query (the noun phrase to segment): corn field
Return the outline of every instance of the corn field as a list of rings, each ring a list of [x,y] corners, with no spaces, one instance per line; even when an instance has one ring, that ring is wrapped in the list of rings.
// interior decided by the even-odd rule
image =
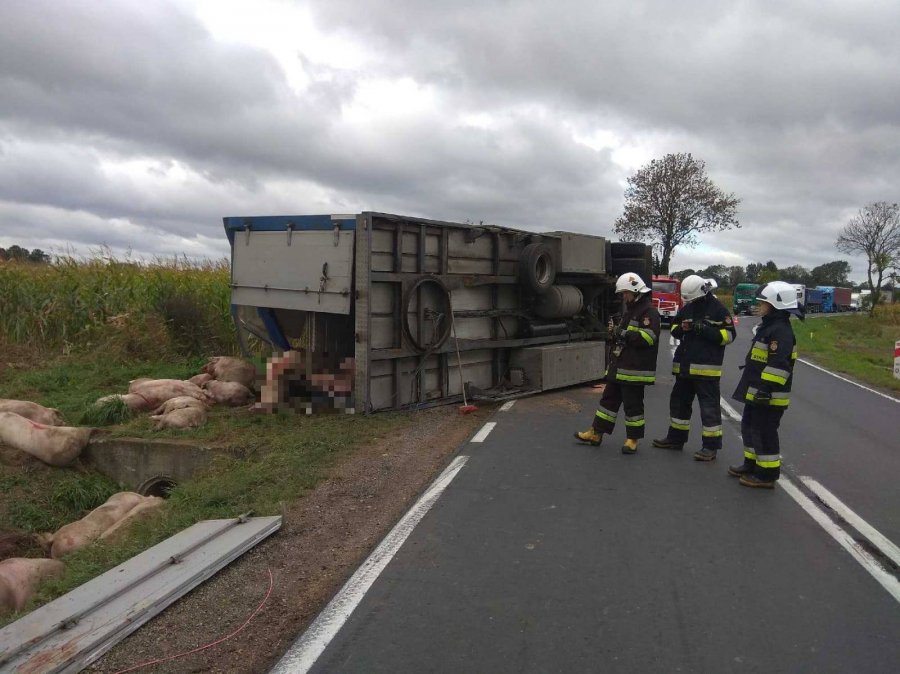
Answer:
[[[237,347],[230,312],[229,268],[226,260],[197,264],[184,259],[160,260],[149,263],[118,260],[110,256],[97,255],[88,259],[60,257],[50,264],[0,262],[0,341],[62,351],[112,349],[119,356],[163,356],[167,354],[196,355],[214,352],[233,353]]]

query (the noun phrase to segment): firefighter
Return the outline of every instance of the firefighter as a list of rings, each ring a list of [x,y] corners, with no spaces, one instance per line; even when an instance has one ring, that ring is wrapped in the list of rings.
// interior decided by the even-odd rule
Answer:
[[[723,436],[720,400],[720,380],[725,349],[735,338],[736,334],[732,317],[728,310],[712,293],[716,282],[691,274],[682,281],[681,292],[684,304],[673,320],[671,334],[680,341],[673,356],[673,372],[675,383],[670,396],[670,425],[665,438],[653,440],[653,446],[681,451],[688,439],[694,396],[698,398],[702,427],[702,447],[692,455],[698,461],[716,460],[717,452],[721,449]]]
[[[574,433],[577,439],[592,445],[600,445],[603,435],[613,431],[620,406],[624,406],[626,440],[621,449],[624,454],[634,454],[637,450],[638,440],[644,437],[645,426],[644,413],[644,387],[654,384],[660,331],[660,320],[658,312],[652,305],[651,290],[636,273],[626,273],[619,277],[616,283],[616,294],[622,294],[624,303],[623,314],[618,327],[610,326],[611,337],[614,341],[605,377],[606,385],[591,426],[588,430]]]
[[[744,450],[744,464],[729,467],[728,474],[739,478],[742,486],[772,489],[780,476],[781,460],[778,429],[782,417],[789,404],[793,369],[797,357],[795,336],[789,322],[792,314],[803,320],[803,311],[798,305],[796,289],[786,282],[776,281],[762,286],[757,293],[759,300],[753,312],[762,317],[744,365],[741,379],[733,395],[734,400],[744,403],[741,427]]]

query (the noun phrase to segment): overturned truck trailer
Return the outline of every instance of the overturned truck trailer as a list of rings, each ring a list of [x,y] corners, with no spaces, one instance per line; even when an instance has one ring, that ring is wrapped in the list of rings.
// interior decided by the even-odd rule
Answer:
[[[280,349],[303,348],[314,353],[328,353],[333,362],[354,357],[354,403],[357,411],[370,412],[458,401],[464,386],[471,399],[501,399],[595,380],[603,375],[607,320],[621,310],[614,296],[614,280],[620,273],[637,272],[650,286],[652,265],[649,246],[635,243],[610,243],[605,237],[558,231],[538,233],[496,226],[460,224],[371,212],[349,215],[229,217],[223,219],[231,247],[232,310],[238,324]]]

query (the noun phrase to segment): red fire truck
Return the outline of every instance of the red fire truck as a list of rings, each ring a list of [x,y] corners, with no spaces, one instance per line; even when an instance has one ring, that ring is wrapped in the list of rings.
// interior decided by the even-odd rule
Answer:
[[[683,305],[680,289],[681,287],[681,281],[677,278],[669,276],[655,275],[652,278],[652,302],[659,312],[662,323],[670,325],[675,315]]]

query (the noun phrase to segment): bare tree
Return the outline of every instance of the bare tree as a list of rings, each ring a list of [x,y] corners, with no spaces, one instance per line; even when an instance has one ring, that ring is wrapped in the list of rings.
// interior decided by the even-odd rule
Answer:
[[[860,253],[866,255],[868,263],[867,268],[868,283],[872,291],[870,316],[874,315],[875,309],[880,299],[882,282],[886,270],[900,263],[900,208],[897,203],[891,204],[881,201],[864,206],[850,221],[841,232],[836,241],[836,249],[849,254]]]
[[[734,194],[726,194],[713,183],[706,174],[704,161],[693,158],[690,153],[667,154],[660,160],[653,160],[627,180],[624,214],[615,222],[615,230],[622,239],[650,242],[659,251],[660,271],[667,274],[672,255],[679,245],[694,247],[699,241],[696,235],[701,232],[721,231],[741,226],[736,217],[736,209],[740,201]]]

